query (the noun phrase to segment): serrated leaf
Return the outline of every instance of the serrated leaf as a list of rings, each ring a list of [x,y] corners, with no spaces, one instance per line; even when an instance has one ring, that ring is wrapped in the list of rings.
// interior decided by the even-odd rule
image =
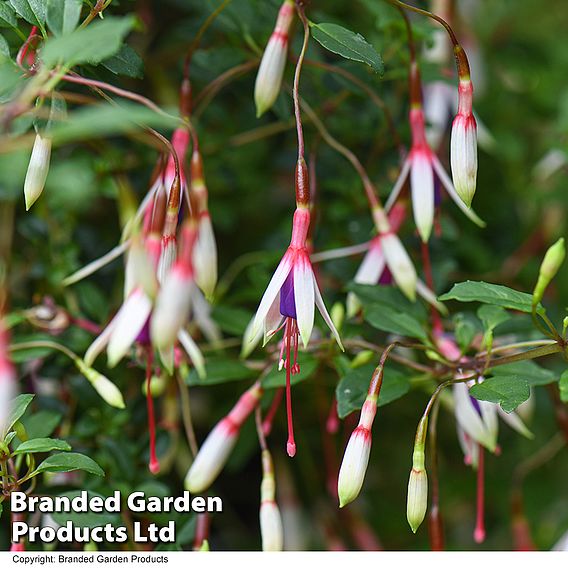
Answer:
[[[104,20],[95,22],[85,28],[79,28],[66,35],[48,39],[45,43],[41,53],[42,60],[46,66],[53,67],[58,64],[63,64],[70,67],[79,64],[97,64],[118,52],[124,38],[130,31],[134,25],[135,21],[133,17],[115,18],[107,16]]]
[[[44,30],[44,26],[46,15],[46,4],[44,0],[10,0],[10,4],[21,17],[31,24],[37,26],[42,30]]]
[[[363,36],[336,24],[330,23],[317,24],[310,22],[312,36],[326,49],[347,59],[361,62],[367,64],[377,73],[382,75],[384,71],[384,65],[380,55],[366,40]]]
[[[566,370],[561,375],[559,383],[560,397],[563,402],[568,403],[568,370]]]
[[[316,358],[304,353],[299,353],[298,360],[300,367],[300,373],[294,374],[291,375],[290,380],[291,385],[297,384],[305,380],[309,379],[318,368],[319,362]],[[278,365],[275,364],[262,382],[262,386],[266,389],[284,387],[286,383],[286,373],[283,368],[280,372],[278,369]]]
[[[52,33],[57,36],[68,34],[76,28],[80,17],[82,6],[82,0],[47,0],[46,18],[47,24]]]
[[[6,423],[6,431],[9,431],[12,427],[21,417],[25,412],[27,408],[32,401],[35,395],[31,394],[22,394],[17,396],[11,404],[10,411],[8,419]]]
[[[515,375],[502,375],[487,379],[481,383],[473,386],[469,391],[470,395],[477,399],[500,404],[501,407],[505,412],[510,413],[529,398],[530,394],[529,382],[526,378]]]
[[[367,365],[350,371],[341,379],[336,388],[336,395],[338,416],[342,419],[352,412],[361,408],[366,397],[370,380],[375,367],[374,365]],[[387,366],[384,372],[383,383],[378,402],[378,406],[384,406],[404,396],[410,390],[410,382],[408,376],[398,371]]]
[[[104,476],[104,472],[94,460],[85,455],[77,453],[70,453],[66,454],[57,454],[50,456],[40,464],[30,477],[46,472],[64,472],[80,470],[99,476]]]
[[[439,301],[452,300],[457,300],[463,302],[472,302],[474,301],[529,313],[532,311],[532,295],[514,290],[505,286],[488,283],[481,281],[467,281],[460,283],[456,283],[449,292],[439,297]],[[539,305],[538,309],[542,311],[542,306]]]
[[[17,23],[16,14],[13,8],[9,3],[5,2],[0,2],[0,26],[5,27],[16,27]]]
[[[381,306],[372,307],[364,311],[365,320],[369,322],[375,328],[392,333],[415,338],[423,340],[427,340],[427,334],[420,321],[406,313],[397,311],[385,305]]]
[[[117,75],[122,75],[134,78],[139,78],[143,77],[143,71],[144,65],[142,60],[135,50],[126,44],[121,46],[118,52],[110,58],[102,62],[102,65],[109,70]]]
[[[36,438],[22,442],[12,454],[15,455],[29,453],[33,453],[48,452],[56,450],[61,451],[71,451],[71,446],[66,441],[58,439],[44,438]]]

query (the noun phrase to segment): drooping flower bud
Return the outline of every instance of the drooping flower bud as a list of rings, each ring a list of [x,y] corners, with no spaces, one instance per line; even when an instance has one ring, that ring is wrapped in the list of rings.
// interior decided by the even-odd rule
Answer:
[[[256,79],[254,97],[258,117],[271,108],[279,94],[286,61],[288,44],[288,34],[294,15],[294,0],[285,0],[280,9],[275,27],[266,47],[261,61]]]
[[[199,451],[185,478],[185,489],[193,493],[200,493],[206,490],[215,480],[224,466],[237,440],[241,426],[260,401],[263,391],[260,383],[256,383],[244,393],[229,414],[216,425],[207,437]]]
[[[472,107],[473,95],[473,86],[469,74],[469,69],[463,49],[459,46],[454,49],[460,70],[458,93],[458,112],[454,119],[452,126],[450,148],[450,157],[452,176],[456,191],[467,207],[470,207],[476,189],[477,171],[478,164],[477,157],[477,126]]]
[[[425,467],[425,443],[427,431],[428,417],[424,416],[421,420],[418,427],[416,435],[413,453],[413,464],[409,479],[407,499],[407,520],[413,532],[415,533],[424,519],[427,510],[428,492],[428,484],[427,475]]]
[[[87,379],[104,401],[115,408],[124,409],[125,405],[124,400],[120,391],[109,379],[94,369],[90,367],[81,359],[78,357],[73,360],[79,370]]]
[[[52,140],[37,133],[35,139],[24,183],[24,192],[26,211],[29,210],[42,193],[49,170]]]
[[[371,447],[372,438],[371,431],[372,424],[376,413],[378,396],[374,395],[368,395],[363,405],[358,426],[352,433],[345,451],[338,478],[338,494],[340,507],[343,507],[354,500],[358,495],[361,489],[367,469]]]
[[[262,459],[263,475],[261,485],[260,524],[263,551],[283,551],[283,532],[282,521],[279,509],[275,499],[275,485],[274,470],[270,453],[267,449],[262,451]]]
[[[539,270],[538,280],[533,293],[533,305],[537,305],[542,300],[545,290],[556,275],[565,258],[565,251],[564,238],[560,238],[557,242],[548,249]]]

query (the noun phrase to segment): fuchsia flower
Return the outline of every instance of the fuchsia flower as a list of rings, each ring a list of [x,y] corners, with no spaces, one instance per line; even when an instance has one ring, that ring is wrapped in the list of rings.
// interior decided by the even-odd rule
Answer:
[[[456,191],[467,207],[470,207],[476,189],[477,169],[478,165],[477,154],[477,124],[472,110],[473,86],[469,76],[460,78],[458,92],[458,111],[452,125],[450,151],[450,156],[452,176]]]
[[[247,334],[250,341],[263,330],[265,343],[278,331],[284,327],[284,338],[281,349],[280,368],[285,367],[287,375],[287,403],[289,435],[287,449],[289,455],[294,456],[296,450],[293,433],[291,418],[290,385],[290,373],[295,374],[300,371],[297,358],[300,337],[305,348],[308,345],[314,324],[315,306],[317,307],[340,347],[343,349],[339,335],[329,315],[318,287],[310,259],[306,242],[310,220],[309,208],[299,203],[294,214],[291,241],[287,250],[276,270],[262,298],[254,319],[251,330]]]
[[[271,456],[269,450],[262,450],[262,459],[263,475],[261,485],[261,500],[259,516],[263,551],[283,551],[283,531],[282,520],[279,508],[276,502],[276,498],[274,470]]]
[[[275,27],[263,54],[255,84],[254,98],[258,117],[271,108],[279,94],[286,61],[288,45],[288,34],[294,15],[294,0],[285,0],[280,9]]]
[[[430,147],[426,139],[424,119],[424,114],[421,105],[412,105],[410,112],[410,120],[412,135],[412,148],[404,163],[400,174],[386,204],[386,210],[389,211],[398,197],[406,182],[409,175],[413,209],[413,213],[417,229],[423,242],[427,242],[430,236],[434,220],[435,192],[434,178],[436,176],[445,188],[451,198],[469,219],[480,226],[484,226],[484,222],[467,206],[462,201],[441,163]]]

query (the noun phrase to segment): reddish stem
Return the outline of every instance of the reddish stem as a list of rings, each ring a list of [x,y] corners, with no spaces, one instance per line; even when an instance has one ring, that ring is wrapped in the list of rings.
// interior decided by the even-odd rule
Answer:
[[[426,283],[430,290],[434,291],[434,282],[428,243],[421,242],[424,275]],[[434,336],[438,336],[443,333],[443,325],[439,314],[435,307],[430,306],[433,331]]]
[[[156,455],[156,441],[155,418],[153,398],[151,392],[152,362],[153,355],[151,349],[148,349],[147,355],[146,374],[146,394],[148,418],[148,423],[150,443],[150,450],[149,469],[152,474],[156,475],[160,470],[160,465]]]
[[[478,470],[477,471],[477,513],[476,526],[474,532],[474,539],[477,544],[482,543],[485,539],[484,508],[484,448],[479,444]]]
[[[272,429],[275,416],[282,401],[284,393],[284,388],[282,387],[276,390],[275,394],[270,407],[263,420],[262,425],[262,431],[265,436],[269,436]]]
[[[287,452],[290,457],[294,457],[296,452],[296,446],[294,436],[292,413],[291,388],[291,383],[290,379],[291,373],[291,360],[290,356],[292,336],[292,328],[293,322],[292,318],[288,318],[285,335],[286,349],[286,361],[285,365],[286,373],[286,404],[288,429]]]

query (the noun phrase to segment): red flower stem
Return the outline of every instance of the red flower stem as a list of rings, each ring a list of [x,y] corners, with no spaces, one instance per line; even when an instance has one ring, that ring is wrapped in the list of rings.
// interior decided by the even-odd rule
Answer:
[[[78,327],[92,334],[96,335],[100,334],[102,330],[100,326],[86,319],[82,318],[72,318],[72,322]]]
[[[151,348],[147,351],[146,374],[146,394],[148,418],[148,422],[150,443],[150,452],[149,469],[153,474],[157,474],[160,469],[160,465],[156,455],[156,443],[155,420],[154,405],[151,390],[152,364],[153,354]]]
[[[474,541],[481,544],[485,539],[484,510],[484,450],[482,446],[478,444],[479,451],[477,477],[477,513],[476,526],[474,532]]]
[[[287,452],[290,457],[294,457],[296,450],[296,446],[294,436],[292,412],[291,387],[291,383],[290,379],[291,373],[291,367],[290,352],[291,348],[292,332],[291,328],[293,321],[290,317],[286,324],[285,343],[286,341],[286,360],[285,364],[286,374],[286,399],[287,421],[288,429]]]

